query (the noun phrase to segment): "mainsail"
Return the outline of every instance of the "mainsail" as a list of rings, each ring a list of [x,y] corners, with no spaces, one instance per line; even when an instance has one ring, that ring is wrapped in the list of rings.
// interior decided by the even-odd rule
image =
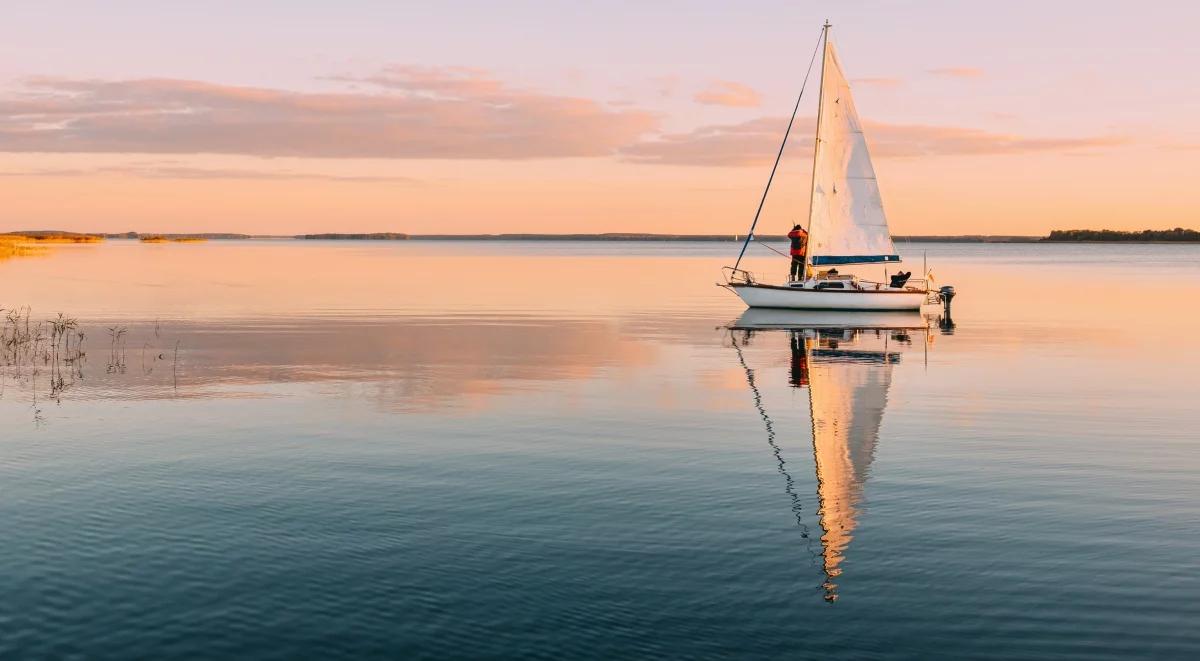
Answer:
[[[856,112],[849,88],[832,42],[826,37],[815,153],[809,230],[811,263],[815,266],[900,261],[892,242],[877,182],[860,121]]]

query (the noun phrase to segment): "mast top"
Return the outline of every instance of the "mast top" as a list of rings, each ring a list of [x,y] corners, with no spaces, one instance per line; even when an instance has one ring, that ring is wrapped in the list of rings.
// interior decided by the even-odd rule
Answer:
[[[830,23],[827,18],[826,20],[823,27],[827,30],[831,27],[831,23]]]

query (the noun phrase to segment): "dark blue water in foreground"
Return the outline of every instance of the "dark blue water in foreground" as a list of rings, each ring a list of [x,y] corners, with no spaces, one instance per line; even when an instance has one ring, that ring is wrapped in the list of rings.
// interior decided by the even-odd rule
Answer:
[[[0,265],[13,305],[30,304],[35,321],[62,311],[79,316],[87,356],[78,370],[10,364],[0,385],[0,658],[296,657],[791,658],[1193,658],[1200,653],[1200,406],[1200,356],[1190,335],[1197,312],[1178,302],[1200,296],[1200,248],[1151,246],[1126,266],[1104,247],[925,246],[937,277],[960,289],[952,333],[928,321],[800,320],[744,319],[737,299],[712,285],[727,246],[621,245],[532,245],[222,244],[151,247],[116,243]],[[401,263],[452,274],[467,257],[508,276],[501,282],[449,275],[442,281],[379,278]],[[328,251],[332,280],[281,295],[305,277],[309,251]],[[99,285],[79,284],[104,263],[136,262]],[[1077,283],[1069,298],[1032,286],[1048,277]],[[1147,275],[1173,284],[1169,292],[1144,291],[1136,280]],[[255,264],[208,278],[200,264]]]

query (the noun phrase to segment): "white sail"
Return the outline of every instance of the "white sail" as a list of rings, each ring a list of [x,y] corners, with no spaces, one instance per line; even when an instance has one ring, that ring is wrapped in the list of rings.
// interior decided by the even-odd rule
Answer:
[[[827,39],[825,45],[810,217],[810,261],[814,266],[898,261],[888,227],[876,178],[859,118],[856,112],[849,88],[832,42]]]
[[[821,520],[823,568],[827,576],[825,586],[827,599],[836,599],[836,579],[842,572],[842,562],[857,525],[859,504],[869,467],[873,460],[893,369],[893,356],[883,352],[853,352],[843,356],[824,358],[819,348],[813,352],[809,370],[809,386],[813,425],[813,442]]]

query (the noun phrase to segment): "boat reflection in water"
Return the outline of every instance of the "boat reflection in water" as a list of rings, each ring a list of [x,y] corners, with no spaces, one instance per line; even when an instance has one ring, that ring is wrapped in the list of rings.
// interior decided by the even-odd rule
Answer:
[[[822,585],[826,601],[836,601],[845,558],[859,519],[864,487],[875,452],[894,367],[900,360],[903,351],[927,344],[930,321],[919,313],[853,312],[813,312],[749,309],[729,328],[761,416],[767,424],[768,440],[779,459],[782,473],[784,465],[775,440],[776,429],[762,402],[762,396],[743,350],[762,332],[787,333],[790,352],[789,386],[808,389],[812,422],[811,431],[821,530],[821,560],[825,577]],[[785,472],[789,489],[794,482]]]

